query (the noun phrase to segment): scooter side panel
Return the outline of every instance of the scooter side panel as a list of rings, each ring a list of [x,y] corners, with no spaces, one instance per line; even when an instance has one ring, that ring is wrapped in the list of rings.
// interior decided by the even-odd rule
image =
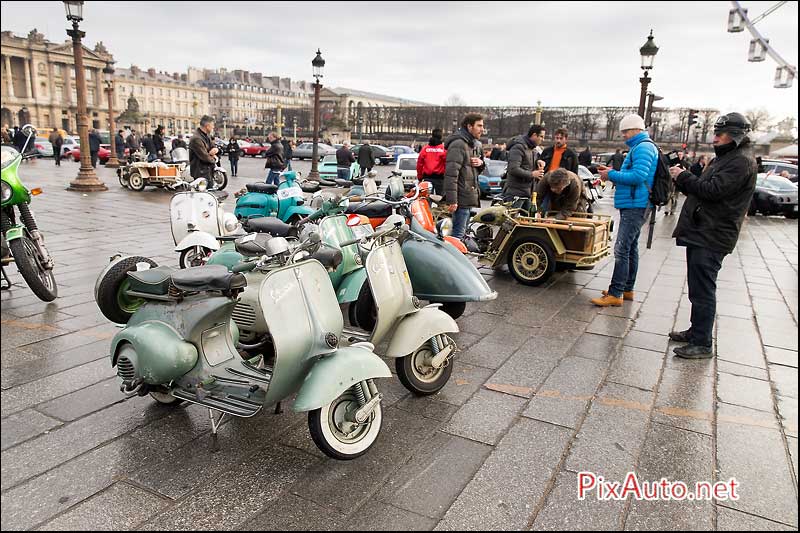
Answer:
[[[275,270],[269,273],[260,288],[260,304],[275,347],[276,357],[272,380],[267,395],[267,403],[274,403],[296,392],[302,384],[305,376],[318,356],[333,352],[343,327],[343,319],[334,291],[327,273],[323,266],[315,260],[308,260]]]
[[[378,316],[376,325],[370,340],[374,344],[378,345],[392,329],[396,322],[397,317],[413,313],[418,310],[413,303],[413,292],[407,269],[400,246],[396,241],[376,247],[370,252],[366,261],[367,274],[369,278],[370,287],[377,309]]]
[[[343,255],[343,259],[336,271],[340,277],[344,276],[353,271],[363,267],[360,258],[357,244],[341,247],[339,243],[349,241],[355,238],[355,234],[351,228],[347,225],[347,216],[343,215],[336,215],[324,218],[319,225],[322,240],[327,244],[340,248]],[[335,286],[338,280],[331,276]]]
[[[440,302],[484,301],[494,299],[496,295],[469,259],[453,247],[437,240],[409,238],[402,245],[402,250],[411,279],[415,295],[421,299]]]
[[[133,344],[138,360],[133,362],[139,376],[143,378],[146,383],[154,385],[163,384],[178,379],[190,371],[197,364],[198,352],[195,346],[183,340],[178,332],[164,323],[152,321],[125,328],[112,339],[111,350],[112,366],[116,366],[120,347],[125,343]]]
[[[457,324],[449,315],[437,308],[431,307],[426,307],[415,313],[403,317],[394,332],[385,355],[389,357],[402,357],[410,354],[434,336],[445,333],[455,333],[459,331]]]
[[[311,411],[329,404],[351,386],[367,379],[391,377],[390,368],[377,355],[363,347],[343,347],[335,352],[316,361],[306,377],[293,403],[293,411],[298,412]]]
[[[227,242],[222,245],[218,251],[212,254],[207,262],[208,265],[222,265],[231,270],[237,264],[243,260],[243,255],[236,251],[234,243]]]
[[[365,269],[361,268],[354,271],[342,278],[337,291],[337,298],[340,304],[352,302],[357,299],[363,285],[367,279],[367,273]]]
[[[278,212],[278,204],[275,196],[262,193],[246,193],[237,200],[234,215],[238,218],[247,218],[265,216],[277,216]]]
[[[302,206],[292,206],[287,208],[282,214],[280,218],[285,221],[289,221],[293,218],[302,218],[311,215],[317,211],[308,206]]]

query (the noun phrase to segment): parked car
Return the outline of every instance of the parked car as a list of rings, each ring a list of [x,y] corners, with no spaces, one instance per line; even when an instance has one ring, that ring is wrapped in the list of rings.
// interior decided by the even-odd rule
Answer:
[[[415,150],[411,147],[406,145],[393,145],[389,146],[389,150],[393,151],[396,157],[402,154],[416,154]]]
[[[80,146],[80,141],[79,137],[73,136],[67,136],[63,138],[63,143],[61,149],[61,153],[62,157],[66,157],[72,150]]]
[[[395,172],[401,176],[403,180],[404,188],[409,189],[418,183],[416,165],[417,167],[418,154],[414,153],[409,154],[401,154],[397,156],[397,160],[395,166]]]
[[[374,159],[375,165],[388,165],[395,162],[395,156],[393,151],[381,145],[371,144],[370,146]],[[352,148],[354,153],[357,157],[361,145],[357,145]]]
[[[788,179],[794,183],[798,183],[798,165],[787,161],[772,159],[761,159],[759,172],[769,173],[770,171],[774,174],[780,175],[784,171],[788,172],[789,176]]]
[[[36,137],[34,141],[34,146],[37,152],[39,157],[54,157],[54,148],[47,138],[41,137]]]
[[[257,157],[262,156],[269,150],[269,146],[265,146],[261,143],[249,143],[245,141],[241,141],[239,144],[242,151],[242,155],[245,156]]]
[[[767,173],[758,173],[755,189],[748,214],[753,215],[759,212],[765,215],[783,215],[787,218],[794,219],[798,218],[798,185],[785,178],[775,174]]]
[[[318,168],[320,179],[323,180],[333,181],[338,178],[336,153],[324,156]],[[353,162],[350,169],[351,173],[350,175],[351,179],[360,175],[360,168],[357,162]]]
[[[106,164],[110,157],[111,156],[110,145],[105,144],[101,144],[100,148],[98,152],[98,159],[101,164]],[[80,147],[76,147],[69,152],[68,155],[70,157],[76,162],[80,162]],[[130,151],[127,146],[124,151],[125,157],[129,157]]]
[[[496,195],[502,193],[503,185],[502,180],[507,170],[507,162],[499,160],[489,160],[485,160],[486,166],[484,170],[478,177],[479,187],[481,197],[486,197]]]
[[[293,150],[293,157],[300,160],[312,158],[313,143],[302,143]],[[326,155],[335,155],[336,151],[332,146],[322,143],[318,143],[318,155],[321,161]]]

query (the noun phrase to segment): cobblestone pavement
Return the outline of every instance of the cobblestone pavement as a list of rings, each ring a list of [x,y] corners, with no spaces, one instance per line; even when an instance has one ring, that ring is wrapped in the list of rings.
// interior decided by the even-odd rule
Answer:
[[[92,298],[95,278],[114,252],[149,255],[160,264],[177,265],[169,230],[168,192],[151,189],[138,193],[121,189],[109,168],[97,170],[110,186],[109,192],[83,195],[63,190],[78,165],[43,160],[23,165],[21,174],[26,185],[45,187],[32,204],[56,261],[60,298],[49,305],[38,300],[24,284],[13,266],[8,269],[15,286],[2,294],[2,529],[442,529],[797,529],[797,316],[797,221],[759,217],[747,220],[737,250],[725,260],[719,283],[716,359],[688,362],[673,357],[667,331],[689,325],[683,251],[669,237],[674,220],[659,218],[654,246],[643,253],[635,302],[602,311],[588,303],[608,285],[613,265],[609,261],[590,272],[558,273],[548,285],[537,288],[518,286],[506,271],[482,271],[499,294],[497,301],[469,306],[456,339],[462,349],[449,384],[433,398],[414,398],[394,379],[378,383],[386,397],[383,432],[369,454],[350,463],[326,459],[310,441],[304,414],[264,412],[253,419],[227,421],[220,430],[220,451],[212,453],[207,411],[192,405],[164,409],[147,397],[123,397],[107,356],[110,337],[118,330],[101,315]],[[741,498],[723,502],[670,502],[578,500],[576,477],[578,471],[591,471],[618,482],[631,470],[642,480],[716,481],[737,478]],[[262,161],[244,160],[241,174],[260,177]],[[228,190],[249,181],[238,177]]]

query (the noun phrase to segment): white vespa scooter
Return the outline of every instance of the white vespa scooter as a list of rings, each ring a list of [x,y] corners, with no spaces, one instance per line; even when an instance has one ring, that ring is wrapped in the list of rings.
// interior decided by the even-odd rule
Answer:
[[[222,205],[229,193],[217,190],[207,191],[207,181],[203,177],[190,182],[188,191],[176,193],[172,198],[170,204],[171,230],[176,247],[175,251],[180,253],[179,266],[183,268],[203,265],[208,257],[220,248],[220,240],[243,234],[240,223],[232,213],[226,213]]]

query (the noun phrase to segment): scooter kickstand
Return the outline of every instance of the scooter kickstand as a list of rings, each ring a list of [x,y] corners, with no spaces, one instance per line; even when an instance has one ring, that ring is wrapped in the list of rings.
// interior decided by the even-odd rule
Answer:
[[[212,452],[216,452],[219,451],[219,447],[217,435],[218,428],[219,428],[224,418],[225,414],[223,412],[219,419],[215,419],[214,415],[213,410],[209,408],[208,410],[211,423],[212,431]]]
[[[277,415],[282,414],[283,410],[281,404],[281,402],[278,402],[275,407],[274,414]]]

